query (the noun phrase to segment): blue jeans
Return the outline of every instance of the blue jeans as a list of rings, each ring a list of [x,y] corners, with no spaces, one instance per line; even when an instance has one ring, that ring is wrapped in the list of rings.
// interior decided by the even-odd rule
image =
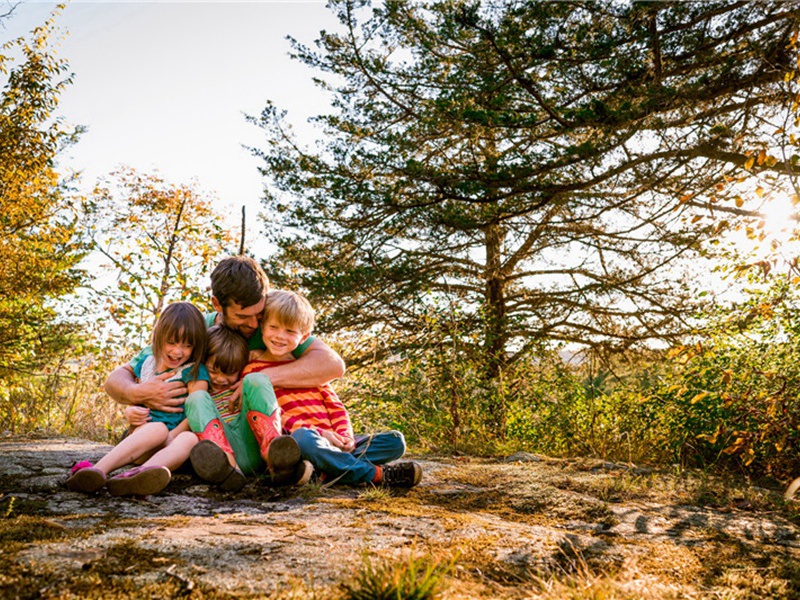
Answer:
[[[344,484],[354,484],[372,482],[376,471],[375,466],[387,463],[402,457],[406,449],[404,437],[400,431],[392,431],[373,434],[355,436],[356,448],[350,453],[341,451],[315,431],[303,427],[294,431],[292,435],[299,445],[303,459],[309,460],[317,470],[325,474],[328,481],[334,480]]]

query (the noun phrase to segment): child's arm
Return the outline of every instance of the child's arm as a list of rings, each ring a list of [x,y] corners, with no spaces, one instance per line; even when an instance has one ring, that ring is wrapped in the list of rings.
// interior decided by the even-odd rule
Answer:
[[[347,451],[354,449],[354,435],[351,422],[347,411],[337,394],[328,386],[322,386],[320,391],[331,426],[336,433],[347,447]]]
[[[204,364],[199,364],[195,370],[190,367],[184,367],[181,372],[181,376],[187,388],[187,395],[197,391],[208,391],[210,378],[207,368]]]
[[[166,444],[167,445],[171,444],[177,437],[181,433],[186,432],[190,430],[188,419],[184,418],[176,427],[169,432]]]
[[[317,387],[340,377],[344,374],[345,368],[344,362],[338,354],[320,340],[316,338],[303,355],[295,361],[269,368],[264,371],[269,377],[274,387],[279,388],[294,388]]]
[[[188,395],[196,391],[208,391],[209,387],[208,382],[204,380],[194,380],[187,383],[187,389]]]

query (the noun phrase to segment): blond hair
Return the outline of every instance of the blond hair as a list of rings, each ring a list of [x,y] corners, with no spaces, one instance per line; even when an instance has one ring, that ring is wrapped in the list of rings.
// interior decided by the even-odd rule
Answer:
[[[273,318],[283,326],[297,329],[304,335],[310,334],[315,324],[315,313],[308,300],[303,296],[295,292],[284,290],[273,290],[268,293],[265,308],[263,321],[266,322],[269,318]]]

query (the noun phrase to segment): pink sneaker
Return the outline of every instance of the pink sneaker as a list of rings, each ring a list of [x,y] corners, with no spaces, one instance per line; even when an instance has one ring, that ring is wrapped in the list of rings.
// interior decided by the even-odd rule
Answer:
[[[106,483],[106,476],[101,470],[94,467],[90,461],[80,461],[73,466],[70,472],[70,477],[66,480],[65,485],[69,490],[87,493],[92,493],[101,489]]]
[[[168,485],[171,479],[171,472],[167,467],[159,466],[140,466],[108,479],[106,486],[110,494],[114,496],[144,496],[160,492]]]

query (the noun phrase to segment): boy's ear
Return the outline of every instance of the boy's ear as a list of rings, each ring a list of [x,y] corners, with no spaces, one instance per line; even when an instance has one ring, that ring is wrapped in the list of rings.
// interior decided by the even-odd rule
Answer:
[[[215,296],[212,296],[211,301],[212,302],[212,306],[216,312],[220,313],[221,315],[223,312],[223,308],[221,304]]]

